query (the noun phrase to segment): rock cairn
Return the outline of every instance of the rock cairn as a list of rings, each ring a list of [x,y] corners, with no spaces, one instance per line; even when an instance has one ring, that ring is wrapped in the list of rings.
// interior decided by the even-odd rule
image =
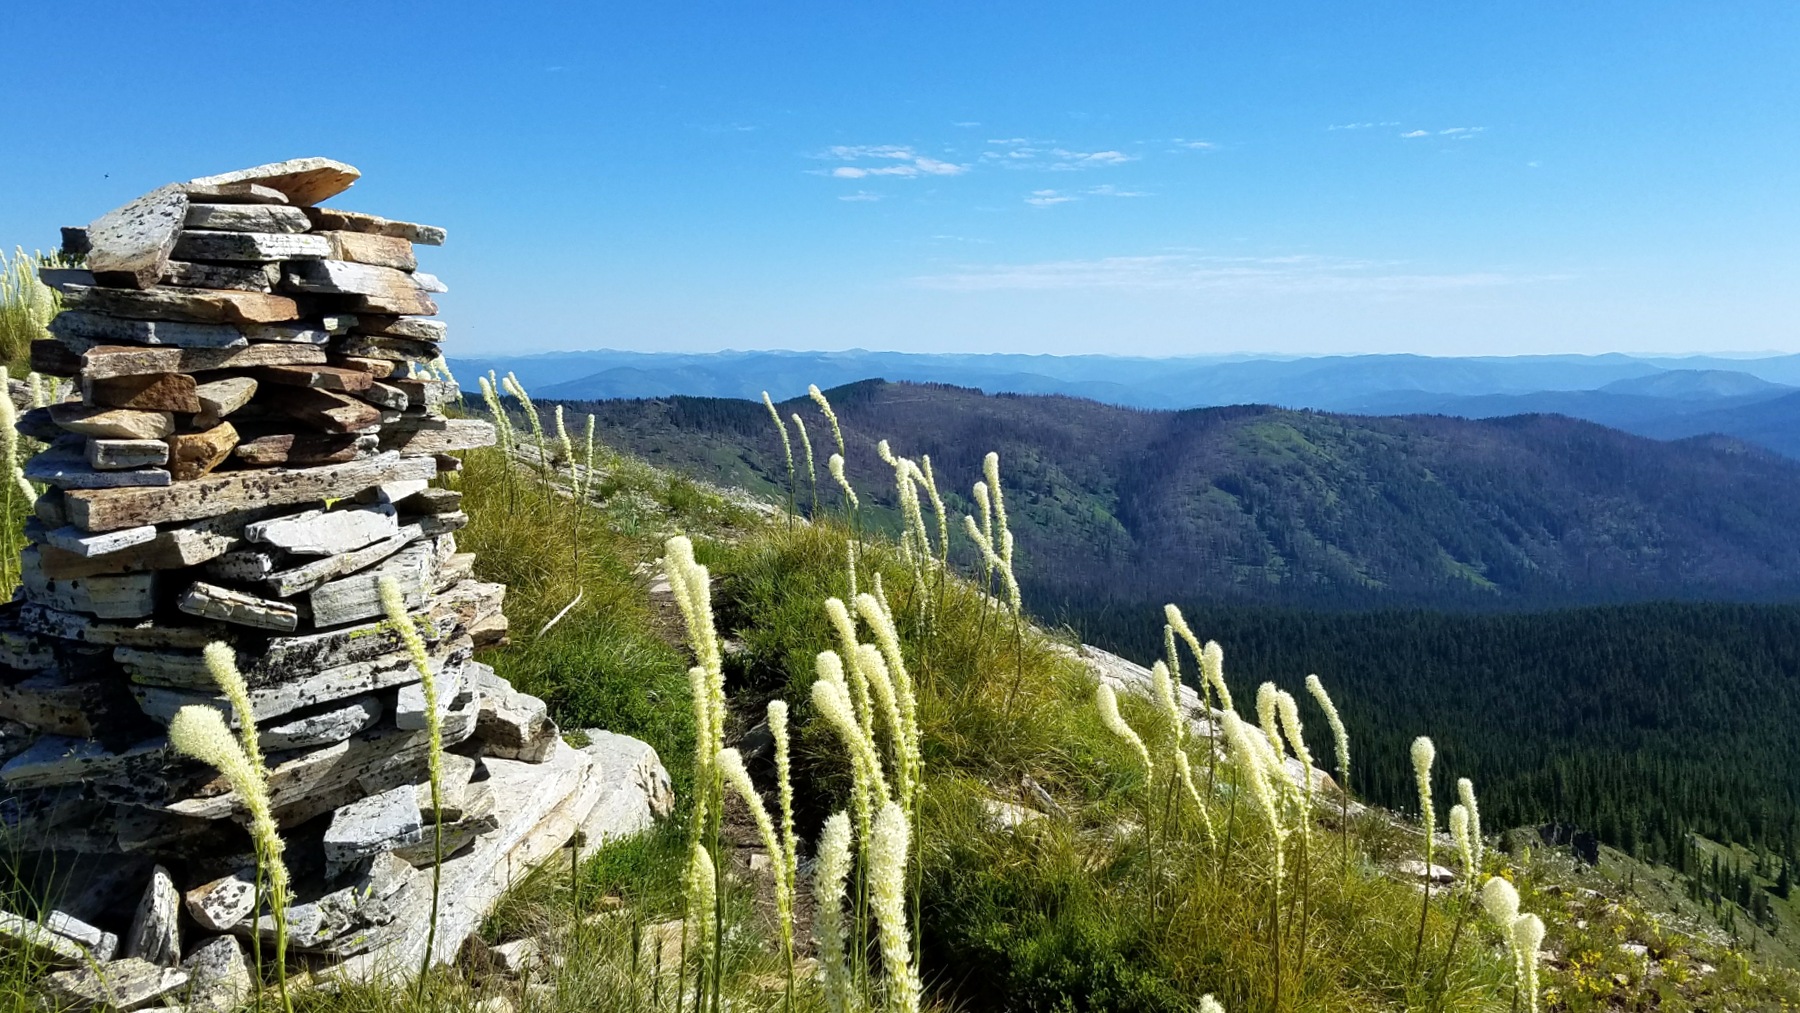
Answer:
[[[424,954],[436,817],[445,830],[438,960],[450,957],[511,878],[585,829],[600,837],[634,829],[668,802],[666,776],[647,745],[600,731],[582,751],[565,744],[541,701],[516,691],[471,653],[506,638],[502,585],[477,581],[454,533],[468,522],[457,492],[427,483],[461,465],[449,452],[492,444],[491,424],[445,413],[460,392],[433,371],[445,333],[432,296],[445,286],[417,268],[415,248],[444,242],[440,228],[318,206],[356,181],[357,169],[312,157],[164,186],[64,236],[64,249],[81,267],[42,271],[66,307],[31,351],[35,371],[71,380],[65,400],[20,415],[19,432],[46,445],[23,470],[44,488],[27,523],[20,596],[0,610],[0,823],[10,853],[36,856],[26,874],[56,906],[46,918],[0,913],[0,943],[64,967],[45,983],[53,998],[81,1004],[107,993],[121,1009],[206,987],[223,999],[247,986],[243,941],[274,926],[255,906],[255,866],[241,801],[214,771],[174,754],[165,727],[183,705],[206,705],[232,716],[201,655],[211,642],[230,644],[249,687],[296,893],[290,915],[291,950],[316,969],[385,974],[414,970]],[[445,756],[441,812],[431,810],[422,677],[383,612],[377,582],[392,577],[426,642],[437,685]]]

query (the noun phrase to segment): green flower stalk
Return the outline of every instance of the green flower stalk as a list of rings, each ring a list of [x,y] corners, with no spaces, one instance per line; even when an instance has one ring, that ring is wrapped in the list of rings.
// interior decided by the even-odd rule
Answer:
[[[775,426],[782,445],[788,476],[788,509],[790,520],[795,511],[796,487],[796,471],[791,440],[786,427],[768,392],[765,389],[762,393],[762,400]]]
[[[800,415],[796,412],[791,414],[791,418],[803,449],[810,494],[810,504],[809,517],[816,517],[818,510],[818,493],[814,453],[807,429]]]
[[[853,862],[850,821],[846,814],[840,810],[826,820],[820,839],[813,881],[815,910],[813,927],[818,949],[826,998],[833,1013],[852,1013],[857,1005],[852,993],[852,976],[846,960],[844,913],[848,879]]]
[[[1538,979],[1538,954],[1545,935],[1545,926],[1539,915],[1528,913],[1518,916],[1512,927],[1512,938],[1521,972],[1519,981],[1527,998],[1526,1005],[1528,1013],[1537,1013],[1539,988]]]
[[[284,1009],[292,1013],[292,1005],[287,986],[285,960],[288,934],[287,911],[290,878],[283,857],[284,845],[274,821],[265,772],[261,767],[252,763],[218,711],[206,706],[184,706],[176,713],[169,726],[170,742],[178,752],[217,768],[243,802],[250,817],[250,828],[269,887],[269,903],[276,930],[276,972]]]
[[[1190,759],[1185,749],[1178,745],[1172,750],[1175,766],[1185,790],[1201,819],[1203,829],[1209,846],[1216,844],[1216,834],[1206,805],[1194,779]]]
[[[869,865],[871,904],[878,925],[883,969],[887,980],[887,1006],[898,1013],[917,1013],[920,1003],[920,984],[916,971],[911,964],[910,941],[905,912],[904,891],[910,844],[910,826],[904,811],[895,802],[887,802],[878,814],[869,847]]]
[[[419,981],[419,994],[422,999],[426,975],[433,961],[439,912],[443,853],[442,804],[442,758],[443,748],[436,677],[425,645],[412,618],[407,611],[401,590],[392,576],[384,575],[378,579],[378,591],[385,615],[400,637],[414,665],[420,671],[428,739],[428,766],[434,829],[434,853],[432,901],[426,946]]]
[[[1431,782],[1431,768],[1435,758],[1435,746],[1430,738],[1422,736],[1416,738],[1411,748],[1411,758],[1420,800],[1421,820],[1424,836],[1423,899],[1413,962],[1412,973],[1416,973],[1422,946],[1430,899],[1436,827]]]
[[[793,959],[793,907],[792,884],[787,875],[787,849],[760,795],[756,790],[743,763],[741,755],[736,748],[720,750],[716,759],[723,781],[739,795],[747,806],[775,872],[775,897],[784,953],[791,970]]]

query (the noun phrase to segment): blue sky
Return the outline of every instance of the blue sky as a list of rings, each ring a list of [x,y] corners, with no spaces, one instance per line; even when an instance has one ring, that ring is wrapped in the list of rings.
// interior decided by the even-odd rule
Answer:
[[[333,204],[447,226],[451,243],[422,259],[453,288],[441,303],[461,355],[577,348],[842,348],[1186,354],[1276,352],[1800,351],[1800,7],[1790,3],[1516,2],[1502,3],[856,4],[311,4],[288,12],[236,4],[4,4],[0,19],[13,93],[0,116],[0,244],[54,246],[57,226],[83,222],[157,184],[275,159],[323,153],[360,166],[365,179]]]

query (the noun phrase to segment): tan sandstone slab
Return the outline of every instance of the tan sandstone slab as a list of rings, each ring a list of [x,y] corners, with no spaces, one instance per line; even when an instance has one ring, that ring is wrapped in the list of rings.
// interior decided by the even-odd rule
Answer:
[[[303,469],[274,469],[216,474],[162,488],[69,491],[63,495],[70,522],[88,531],[102,531],[145,524],[192,520],[260,506],[278,506],[346,496],[384,482],[435,478],[437,464],[433,459],[384,454],[372,459]]]
[[[323,157],[309,157],[270,163],[191,180],[189,186],[202,186],[250,183],[281,192],[293,205],[308,206],[319,203],[348,189],[360,176],[360,170],[343,162]]]

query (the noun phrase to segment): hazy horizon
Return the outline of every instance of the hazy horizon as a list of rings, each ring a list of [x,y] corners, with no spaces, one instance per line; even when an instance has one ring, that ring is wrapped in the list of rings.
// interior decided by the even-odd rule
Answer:
[[[360,166],[365,179],[332,204],[444,225],[451,240],[422,259],[452,290],[441,302],[459,355],[604,347],[688,352],[727,347],[885,347],[920,352],[1216,354],[1479,353],[1800,351],[1800,76],[1793,73],[1800,7],[1764,0],[1728,5],[1528,2],[1484,9],[1405,3],[1374,9],[1304,1],[1231,8],[986,5],[705,10],[449,2],[426,11],[324,1],[308,17],[357,42],[353,76],[308,90],[312,72],[332,65],[313,32],[277,30],[223,6],[177,18],[141,5],[13,5],[4,17],[13,80],[54,82],[55,100],[13,102],[8,156],[0,165],[0,245],[51,248],[59,226],[82,223],[162,183],[284,158],[325,154]],[[125,99],[148,89],[167,98],[168,112]],[[69,73],[68,39],[81,39],[80,73]],[[205,60],[176,57],[190,50],[204,24]]]

